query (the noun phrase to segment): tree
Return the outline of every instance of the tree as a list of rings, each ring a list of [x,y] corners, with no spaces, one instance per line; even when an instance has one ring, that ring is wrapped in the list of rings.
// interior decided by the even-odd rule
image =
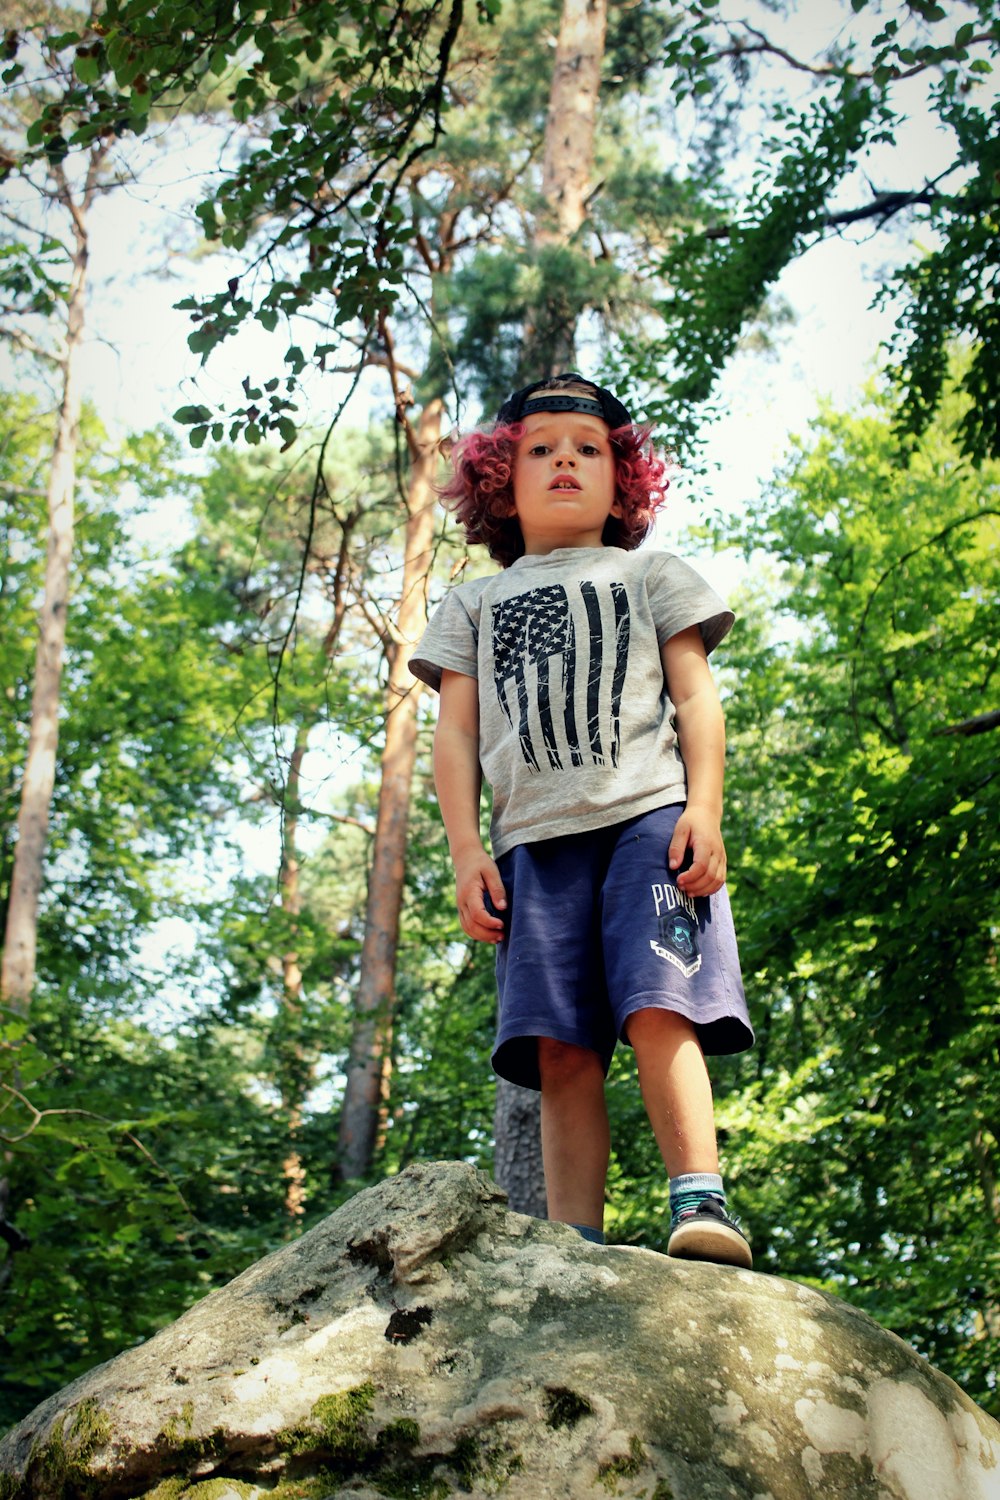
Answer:
[[[28,1010],[35,981],[38,914],[56,768],[60,698],[73,551],[75,479],[82,397],[79,369],[84,334],[89,252],[88,217],[100,190],[109,148],[100,138],[90,143],[79,180],[72,181],[60,152],[50,151],[39,174],[22,179],[65,222],[70,236],[65,250],[68,281],[58,289],[44,263],[58,247],[44,211],[45,230],[35,234],[15,208],[3,211],[5,236],[29,234],[39,246],[26,256],[39,275],[15,274],[4,277],[5,305],[0,306],[0,334],[55,366],[60,386],[51,462],[46,485],[48,513],[47,561],[40,613],[28,744],[21,787],[17,841],[7,906],[0,984],[0,1005],[24,1014]],[[41,313],[49,326],[60,303],[65,311],[57,339],[39,343],[30,333],[30,322]],[[51,78],[45,92],[32,88],[25,102],[35,124],[48,106]],[[69,83],[55,71],[56,91],[64,93]],[[9,137],[12,121],[3,121]]]
[[[984,90],[996,55],[998,28],[994,0],[968,0],[961,18],[927,0],[881,22],[869,0],[855,0],[824,55],[798,58],[784,43],[771,7],[762,1],[746,18],[732,18],[716,4],[694,4],[675,14],[645,3],[614,10],[620,65],[604,86],[627,89],[665,69],[672,102],[698,104],[700,145],[688,179],[655,168],[646,173],[647,199],[699,206],[698,222],[636,267],[629,287],[615,277],[611,253],[589,275],[591,307],[612,296],[627,306],[637,285],[665,283],[651,328],[640,318],[607,351],[621,377],[688,444],[705,418],[716,379],[785,266],[828,234],[913,221],[931,232],[931,250],[914,255],[884,291],[900,299],[892,356],[902,392],[901,429],[918,433],[940,399],[949,341],[966,337],[978,350],[964,377],[972,399],[964,418],[964,449],[976,458],[994,451],[998,358],[990,288],[995,274],[992,184],[997,165],[997,107]],[[419,231],[402,190],[408,170],[438,147],[461,34],[476,29],[458,1],[431,0],[384,14],[352,0],[219,18],[211,6],[114,2],[94,29],[87,21],[68,33],[42,24],[8,32],[6,82],[18,86],[35,32],[72,63],[78,82],[65,104],[52,104],[23,142],[7,145],[8,167],[45,151],[71,154],[98,139],[145,130],[149,120],[193,97],[206,97],[206,79],[219,80],[214,97],[268,138],[198,208],[205,232],[248,260],[222,291],[191,302],[192,346],[203,357],[250,318],[269,328],[333,295],[337,305],[327,336],[308,357],[293,339],[279,382],[258,399],[219,410],[197,403],[183,409],[194,439],[275,431],[286,441],[299,422],[295,399],[305,363],[326,361],[356,318],[369,329],[404,296],[401,254]],[[955,145],[953,164],[933,182],[910,181],[907,118],[930,110]],[[765,127],[749,141],[762,165],[748,192],[721,169],[735,121],[764,107]],[[844,198],[874,150],[885,152],[898,180]],[[559,266],[579,277],[584,264],[540,253],[533,268],[556,296]],[[587,203],[596,224],[616,189],[613,169]],[[763,95],[760,65],[782,64],[776,96]],[[813,90],[800,107],[782,95],[804,78]],[[480,22],[500,13],[491,0],[476,11]],[[258,235],[262,222],[280,226],[268,241]],[[531,287],[509,284],[515,299]]]
[[[305,1171],[297,1144],[320,1050],[314,1042],[316,1023],[304,986],[323,990],[314,952],[305,954],[301,946],[316,947],[316,932],[307,933],[298,842],[301,822],[317,815],[301,793],[302,765],[311,736],[333,723],[356,732],[379,699],[378,683],[351,683],[353,673],[337,660],[353,650],[370,651],[389,631],[387,606],[372,577],[398,506],[394,457],[381,429],[362,434],[341,431],[332,446],[328,434],[312,474],[307,453],[285,458],[261,448],[253,462],[221,449],[202,484],[200,554],[208,544],[210,565],[226,578],[246,610],[239,648],[256,657],[267,694],[243,714],[248,731],[266,722],[271,748],[251,769],[255,797],[282,822],[281,856],[276,885],[280,907],[270,914],[266,942],[280,974],[272,1039],[275,1067],[289,1139],[285,1170],[289,1217],[301,1215],[306,1193]],[[391,727],[383,757],[398,762],[400,713]],[[370,936],[357,980],[360,989],[373,968]],[[369,900],[366,932],[378,932],[381,913]],[[257,962],[256,986],[263,994],[271,983],[265,966]],[[329,926],[341,925],[347,913],[329,915]],[[248,953],[242,962],[248,978],[254,964]],[[426,528],[426,499],[417,519]],[[372,837],[378,862],[378,822]],[[401,678],[398,665],[389,688]],[[356,814],[344,820],[360,827]]]
[[[653,394],[650,414],[681,421],[684,439],[693,439],[722,370],[785,267],[823,239],[860,224],[866,231],[901,222],[911,226],[912,257],[879,290],[879,300],[897,307],[896,327],[887,352],[899,394],[898,430],[912,437],[924,431],[943,398],[950,348],[956,340],[967,341],[972,351],[961,378],[968,400],[960,422],[961,449],[976,462],[1000,455],[1000,433],[992,416],[1000,396],[1000,344],[993,292],[997,272],[995,179],[1000,160],[1000,108],[988,83],[1000,44],[1000,20],[993,0],[972,0],[961,12],[924,0],[887,19],[870,42],[866,35],[882,18],[866,0],[855,0],[825,55],[800,59],[767,36],[773,18],[729,19],[717,4],[692,5],[667,44],[664,59],[676,76],[675,97],[701,99],[716,113],[729,95],[757,97],[756,64],[775,57],[812,82],[803,104],[767,101],[768,135],[759,144],[761,164],[745,192],[722,179],[706,185],[709,204],[702,223],[677,239],[653,271],[670,285],[658,306],[658,326],[625,342],[624,351]],[[954,153],[948,166],[931,182],[912,175],[920,153],[908,149],[908,121],[930,111]],[[874,186],[865,165],[874,154],[900,176],[887,188]]]
[[[405,872],[411,786],[416,758],[418,688],[407,669],[407,651],[422,633],[427,617],[425,586],[434,555],[433,540],[436,527],[434,482],[438,464],[443,404],[434,396],[423,405],[417,427],[408,421],[401,392],[396,410],[405,430],[410,468],[407,484],[401,591],[394,619],[385,626],[381,640],[388,664],[385,719],[385,741],[381,759],[381,778],[352,1041],[340,1121],[337,1171],[342,1180],[361,1177],[371,1171],[391,1049],[391,1036],[397,948]]]

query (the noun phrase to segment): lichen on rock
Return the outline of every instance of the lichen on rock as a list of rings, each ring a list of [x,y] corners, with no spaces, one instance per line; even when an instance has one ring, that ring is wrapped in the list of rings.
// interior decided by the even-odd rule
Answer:
[[[1000,1500],[1000,1427],[907,1346],[843,1302],[779,1278],[667,1259],[653,1252],[590,1246],[568,1228],[507,1213],[503,1196],[485,1175],[461,1163],[420,1164],[359,1195],[310,1231],[208,1297],[140,1348],[127,1351],[46,1401],[0,1443],[0,1500],[394,1500],[486,1500],[576,1500],[608,1494],[643,1500]]]

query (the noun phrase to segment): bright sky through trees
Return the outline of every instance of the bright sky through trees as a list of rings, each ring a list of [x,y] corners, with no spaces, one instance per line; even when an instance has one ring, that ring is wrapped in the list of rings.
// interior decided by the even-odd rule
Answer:
[[[225,402],[246,374],[255,379],[274,366],[289,335],[282,329],[271,335],[252,322],[201,366],[186,345],[190,319],[173,305],[192,292],[213,292],[233,273],[238,256],[217,246],[191,260],[199,235],[190,213],[219,157],[220,131],[180,120],[158,137],[156,130],[130,148],[141,163],[134,182],[108,195],[93,211],[90,333],[84,360],[85,391],[114,435],[164,422],[185,401]],[[773,347],[763,357],[754,349],[733,361],[720,383],[720,420],[708,431],[706,475],[680,476],[659,533],[666,545],[715,505],[734,515],[753,505],[759,486],[788,452],[789,436],[804,432],[815,414],[818,395],[848,403],[877,364],[879,344],[891,331],[891,311],[872,308],[873,294],[910,243],[905,226],[876,230],[864,223],[817,246],[787,267],[777,284],[775,297],[788,303],[791,319],[773,333]],[[911,83],[913,113],[906,132],[907,158],[894,154],[892,172],[907,174],[908,182],[885,180],[886,165],[873,158],[867,180],[851,184],[853,193],[917,184],[946,165],[946,145],[932,115],[921,109],[925,81]],[[798,58],[816,56],[845,21],[840,0],[819,0],[769,24],[772,36]],[[330,744],[309,754],[303,771],[306,782],[336,786],[352,774],[350,749]],[[746,565],[735,553],[694,555],[689,544],[684,549],[722,592],[730,596],[745,575]],[[806,97],[811,81],[776,59],[764,64],[758,91]],[[182,503],[165,502],[138,525],[152,548],[186,524]],[[343,396],[344,379],[314,374],[306,376],[312,419],[319,423]],[[240,836],[246,858],[262,869],[273,868],[277,820],[268,834],[259,827]],[[348,410],[348,420],[363,424],[373,405],[383,415],[387,409],[385,389],[368,378]],[[684,166],[685,134],[693,129],[692,105],[680,106],[678,140],[663,138],[663,160]],[[734,165],[734,178],[752,173],[756,155],[750,149]],[[8,347],[0,343],[0,382],[13,383]],[[735,0],[720,6],[724,19],[744,14]],[[467,422],[480,416],[472,403],[459,417]]]

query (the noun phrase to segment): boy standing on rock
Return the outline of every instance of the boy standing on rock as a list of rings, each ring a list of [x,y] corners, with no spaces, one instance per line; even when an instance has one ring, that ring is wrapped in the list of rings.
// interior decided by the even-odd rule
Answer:
[[[492,1061],[497,1074],[541,1093],[542,1147],[549,1215],[601,1243],[610,1140],[603,1082],[619,1038],[635,1050],[643,1099],[670,1180],[670,1255],[751,1267],[750,1247],[725,1205],[705,1053],[737,1053],[753,1043],[725,886],[726,858],[721,831],[724,748],[724,719],[706,656],[731,628],[733,614],[694,571],[670,552],[638,550],[665,495],[664,466],[613,394],[571,372],[527,387],[506,400],[491,431],[470,434],[456,446],[454,476],[443,492],[472,541],[485,543],[502,573],[454,587],[436,612],[409,666],[441,694],[434,757],[437,792],[455,871],[459,916],[468,936],[497,945],[498,1030]],[[492,787],[491,858],[479,836],[479,802],[483,774]]]

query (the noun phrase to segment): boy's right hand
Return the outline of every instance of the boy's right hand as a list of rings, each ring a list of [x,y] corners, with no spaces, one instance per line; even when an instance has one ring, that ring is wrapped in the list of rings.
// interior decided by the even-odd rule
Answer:
[[[503,912],[506,908],[506,893],[496,864],[481,846],[462,853],[455,858],[456,896],[461,925],[466,934],[475,940],[497,944],[504,937],[504,924],[502,918],[490,912],[484,903],[487,892],[495,910]]]

